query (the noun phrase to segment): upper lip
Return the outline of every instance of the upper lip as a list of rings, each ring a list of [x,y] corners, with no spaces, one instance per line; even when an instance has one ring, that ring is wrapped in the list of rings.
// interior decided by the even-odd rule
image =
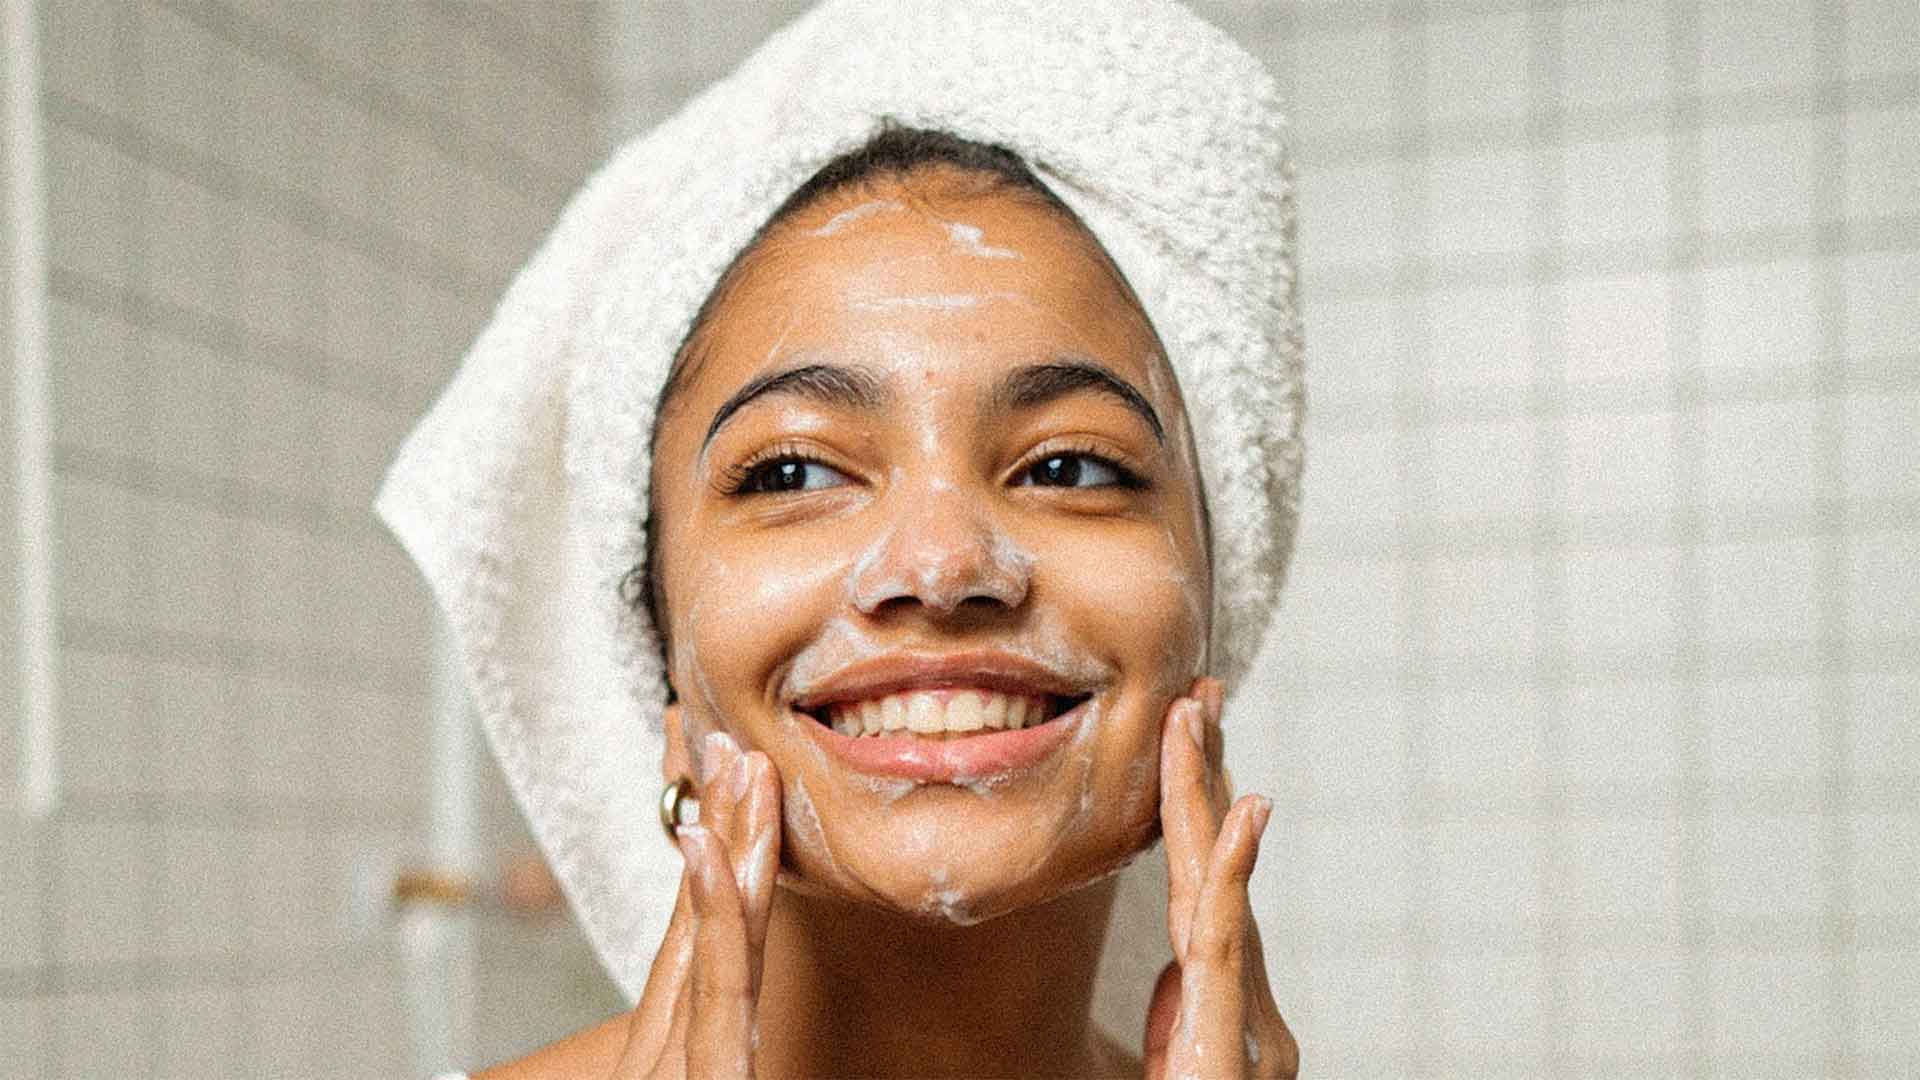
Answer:
[[[835,702],[868,700],[907,690],[966,686],[1012,694],[1073,697],[1091,690],[1080,681],[1016,655],[997,651],[973,651],[955,654],[897,653],[850,665],[802,693],[793,703],[795,709],[810,710]]]

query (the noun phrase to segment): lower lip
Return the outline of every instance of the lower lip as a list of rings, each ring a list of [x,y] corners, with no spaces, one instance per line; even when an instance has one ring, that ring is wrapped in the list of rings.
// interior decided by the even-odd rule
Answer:
[[[849,737],[840,734],[806,714],[795,712],[794,716],[827,753],[857,771],[870,775],[929,783],[965,784],[1001,778],[1042,762],[1064,745],[1082,722],[1094,698],[1090,698],[1048,722],[1018,730],[970,735],[954,739],[926,739],[910,735]]]

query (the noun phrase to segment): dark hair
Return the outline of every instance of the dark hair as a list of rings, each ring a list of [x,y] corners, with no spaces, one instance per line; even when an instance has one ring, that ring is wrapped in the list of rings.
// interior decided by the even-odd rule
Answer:
[[[947,169],[982,183],[978,193],[1003,191],[1028,198],[1061,215],[1087,237],[1127,296],[1143,309],[1126,278],[1078,215],[1029,168],[1017,153],[1001,145],[970,140],[942,130],[908,127],[887,119],[862,146],[832,158],[789,195],[734,256],[698,310],[676,352],[657,399],[649,448],[650,463],[662,419],[681,386],[691,380],[704,356],[705,333],[714,316],[741,279],[762,242],[790,218],[832,194],[884,180],[899,180],[928,170]],[[670,644],[664,619],[665,597],[655,568],[657,555],[651,493],[643,526],[644,560],[621,577],[620,596],[631,608],[644,610],[658,634],[664,660]],[[1206,549],[1212,559],[1212,527],[1203,486],[1200,494]],[[668,702],[676,699],[668,679]]]

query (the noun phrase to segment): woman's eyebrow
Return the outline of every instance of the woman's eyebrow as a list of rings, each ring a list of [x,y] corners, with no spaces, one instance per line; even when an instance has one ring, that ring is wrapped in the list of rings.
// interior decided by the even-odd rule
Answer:
[[[762,375],[751,380],[722,404],[714,415],[702,445],[702,453],[726,421],[755,399],[772,395],[785,394],[858,411],[877,411],[893,401],[893,389],[880,373],[869,368],[814,363]]]
[[[1151,429],[1157,441],[1164,444],[1165,436],[1162,422],[1146,398],[1122,377],[1104,365],[1085,358],[1064,357],[1045,363],[1027,365],[1009,372],[995,388],[989,400],[989,409],[996,414],[1004,415],[1038,407],[1072,393],[1088,390],[1110,396],[1140,416]]]

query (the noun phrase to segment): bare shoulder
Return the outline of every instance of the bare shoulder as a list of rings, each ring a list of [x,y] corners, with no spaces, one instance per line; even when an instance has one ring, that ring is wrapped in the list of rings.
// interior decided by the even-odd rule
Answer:
[[[472,1080],[565,1080],[608,1075],[613,1071],[625,1046],[631,1014],[621,1013],[602,1023],[575,1033],[522,1058],[495,1066],[473,1075]]]

